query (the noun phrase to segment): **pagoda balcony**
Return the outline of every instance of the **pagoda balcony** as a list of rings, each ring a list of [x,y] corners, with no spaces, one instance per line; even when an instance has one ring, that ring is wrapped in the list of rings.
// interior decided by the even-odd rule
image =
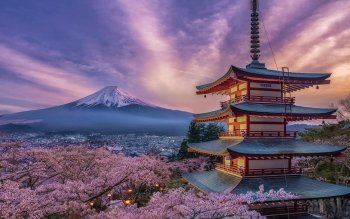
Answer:
[[[224,164],[220,163],[216,163],[218,164],[215,164],[215,169],[219,171],[224,171],[222,172],[230,173],[235,175],[244,176],[245,174],[245,169],[243,167],[236,165],[233,164],[229,165]]]
[[[261,215],[268,216],[278,216],[283,215],[296,214],[307,213],[308,211],[308,204],[298,203],[292,206],[278,206],[278,204],[274,203],[275,206],[273,206],[265,208],[260,206],[260,208],[254,210],[258,211]],[[283,204],[286,204],[284,201]]]
[[[249,132],[245,130],[237,130],[233,132],[223,132],[219,133],[219,137],[235,137],[254,138],[296,138],[298,132],[296,131],[249,131]]]
[[[286,104],[294,104],[295,102],[295,97],[281,97],[263,96],[255,96],[241,95],[236,97],[232,100],[231,101],[232,103],[247,102],[252,102],[265,103],[269,103]]]
[[[256,176],[271,175],[292,174],[297,175],[301,175],[302,173],[302,169],[298,167],[284,168],[277,168],[257,169],[250,169],[246,170],[244,167],[233,164],[229,165],[224,164],[220,163],[216,163],[215,168],[216,170],[225,172],[241,176]]]

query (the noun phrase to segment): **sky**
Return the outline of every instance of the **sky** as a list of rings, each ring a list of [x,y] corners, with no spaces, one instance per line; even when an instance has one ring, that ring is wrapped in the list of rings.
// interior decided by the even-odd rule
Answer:
[[[195,94],[195,86],[213,81],[226,73],[230,65],[244,66],[250,63],[249,48],[250,21],[249,0],[109,0],[25,0],[0,1],[0,114],[43,108],[67,103],[88,95],[106,86],[114,85],[149,103],[163,107],[188,111],[197,113],[218,109],[220,100],[228,99],[226,96],[209,95],[206,99]],[[350,0],[295,0],[291,1],[271,0],[260,0],[260,13],[264,25],[260,25],[262,52],[260,60],[272,69],[276,69],[272,54],[276,57],[277,67],[288,66],[291,71],[314,72],[332,72],[331,84],[323,86],[318,90],[311,88],[293,93],[299,105],[327,107],[332,104],[337,104],[338,100],[350,94]]]

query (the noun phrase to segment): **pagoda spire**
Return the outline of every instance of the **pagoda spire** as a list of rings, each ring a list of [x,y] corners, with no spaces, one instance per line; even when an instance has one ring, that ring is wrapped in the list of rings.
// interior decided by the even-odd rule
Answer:
[[[260,52],[260,48],[259,21],[259,1],[257,0],[251,0],[251,34],[250,39],[251,37],[250,46],[250,55],[252,59],[252,62],[245,67],[249,68],[253,68],[266,69],[265,64],[259,62]]]
[[[250,48],[251,46],[250,55],[253,61],[258,61],[260,54],[259,27],[259,7],[258,0],[251,0],[251,43]]]

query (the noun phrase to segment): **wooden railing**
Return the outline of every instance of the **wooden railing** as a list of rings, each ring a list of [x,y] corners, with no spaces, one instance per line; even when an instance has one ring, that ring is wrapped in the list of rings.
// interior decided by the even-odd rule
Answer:
[[[232,164],[231,165],[221,164],[223,163],[218,163],[215,165],[215,169],[231,173],[238,175],[244,175],[244,168],[240,166]]]
[[[270,103],[289,104],[294,104],[295,102],[295,97],[281,97],[263,96],[255,96],[241,95],[236,97],[232,100],[230,101],[235,102],[243,102],[248,101],[264,103]]]
[[[285,131],[287,132],[281,131],[252,131],[246,132],[248,131],[241,129],[243,130],[236,130],[232,132],[223,132],[219,133],[219,137],[235,137],[239,136],[247,138],[296,138],[298,132],[296,131]]]
[[[254,138],[296,138],[297,136],[297,131],[260,131],[248,131],[250,132],[243,131],[242,134],[243,137]]]
[[[265,175],[270,175],[287,174],[302,174],[302,170],[301,168],[291,167],[290,169],[288,168],[278,168],[260,169],[249,169],[246,175],[248,176]]]
[[[239,137],[237,136],[243,137],[244,133],[244,130],[237,130],[233,132],[221,132],[219,133],[219,137]]]
[[[286,206],[272,207],[266,208],[256,209],[261,215],[266,216],[278,215],[289,214],[305,213],[308,212],[308,206],[304,204],[302,205],[290,206]]]
[[[295,167],[287,168],[278,168],[258,169],[249,169],[247,172],[244,167],[234,164],[228,165],[220,163],[217,163],[214,168],[220,171],[223,171],[243,176],[252,176],[267,175],[271,175],[290,174],[302,174],[302,169],[300,168]]]

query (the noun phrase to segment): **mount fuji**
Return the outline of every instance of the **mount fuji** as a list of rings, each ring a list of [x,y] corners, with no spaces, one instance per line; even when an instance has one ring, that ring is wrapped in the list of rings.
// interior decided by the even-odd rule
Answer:
[[[78,100],[59,106],[43,109],[4,115],[0,117],[0,131],[7,131],[9,132],[18,131],[64,132],[95,132],[119,134],[128,133],[145,133],[167,135],[184,135],[192,118],[192,113],[182,111],[163,108],[145,102],[129,94],[116,86],[108,86],[92,94]]]
[[[153,106],[151,105],[146,103],[122,90],[116,86],[108,86],[90,95],[76,101],[70,104],[75,104],[76,107],[91,108],[97,107],[112,108],[117,108],[134,104],[142,106]]]

